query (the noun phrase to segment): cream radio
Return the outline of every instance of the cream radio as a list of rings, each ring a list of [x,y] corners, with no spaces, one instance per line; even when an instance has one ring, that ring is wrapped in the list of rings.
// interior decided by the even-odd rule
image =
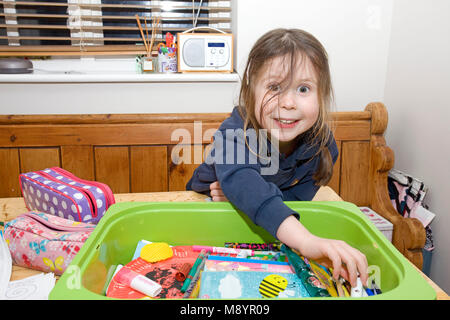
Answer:
[[[191,33],[177,33],[178,53],[178,72],[233,72],[233,35],[225,33],[199,33],[195,34]]]

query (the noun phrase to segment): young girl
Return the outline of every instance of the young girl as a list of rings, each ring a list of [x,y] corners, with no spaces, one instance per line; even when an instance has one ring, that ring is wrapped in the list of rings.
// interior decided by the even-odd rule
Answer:
[[[311,201],[320,186],[326,184],[331,177],[333,165],[338,157],[338,150],[333,136],[326,123],[332,98],[332,89],[327,54],[320,42],[309,33],[296,29],[276,29],[265,34],[254,45],[249,55],[242,81],[238,106],[234,108],[230,117],[223,122],[214,136],[213,147],[205,162],[198,167],[187,185],[187,189],[210,195],[214,201],[230,201],[256,224],[261,226],[286,245],[297,250],[306,257],[333,268],[333,275],[336,280],[341,275],[355,287],[358,272],[364,284],[367,280],[367,260],[363,254],[342,241],[320,238],[310,233],[299,221],[299,214],[285,205],[283,201]]]

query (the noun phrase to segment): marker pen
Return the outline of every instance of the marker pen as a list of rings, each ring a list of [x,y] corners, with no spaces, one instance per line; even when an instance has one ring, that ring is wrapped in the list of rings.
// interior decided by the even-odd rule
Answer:
[[[339,281],[340,280],[336,281],[335,282],[333,278],[333,282],[335,286],[338,293],[339,298],[340,297],[344,297],[346,296],[341,282]]]
[[[373,291],[375,295],[381,294],[382,293],[380,289],[377,285],[375,281],[373,279],[372,281],[372,291]]]
[[[254,251],[249,249],[240,249],[221,247],[201,246],[197,245],[193,245],[193,251],[199,251],[204,250],[207,252],[216,253],[237,254],[237,257],[241,258],[242,257],[252,256],[254,255]]]
[[[374,294],[372,290],[370,288],[364,287],[364,289],[368,296],[373,296]]]
[[[341,287],[344,292],[345,297],[350,297],[350,295],[349,291],[351,291],[351,290],[350,286],[347,287],[348,282],[343,278],[341,277],[340,276],[338,282],[340,283]]]
[[[133,289],[147,296],[151,297],[155,297],[160,293],[162,289],[161,285],[150,279],[142,275],[141,275],[130,269],[125,267],[122,267],[116,276],[116,280],[121,283],[129,286]]]
[[[261,250],[267,250],[280,251],[281,243],[241,243],[225,242],[225,247],[232,248],[244,249]]]
[[[273,255],[273,256],[277,254],[281,256],[285,256],[285,254],[279,251],[264,251],[254,250],[254,254],[269,255]]]

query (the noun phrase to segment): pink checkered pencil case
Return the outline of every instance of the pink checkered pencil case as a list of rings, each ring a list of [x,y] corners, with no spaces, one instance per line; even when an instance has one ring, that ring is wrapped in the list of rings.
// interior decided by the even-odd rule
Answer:
[[[5,239],[9,247],[14,264],[24,267],[47,272],[53,272],[58,275],[62,274],[88,238],[94,229],[95,225],[68,220],[49,214],[38,212],[28,212],[7,223],[4,231]]]
[[[106,184],[94,181],[90,181],[81,179],[69,172],[58,167],[53,167],[47,169],[20,174],[20,184],[24,200],[28,210],[38,211],[47,213],[71,220],[96,224],[106,212],[110,205],[115,203],[114,195],[111,190]]]

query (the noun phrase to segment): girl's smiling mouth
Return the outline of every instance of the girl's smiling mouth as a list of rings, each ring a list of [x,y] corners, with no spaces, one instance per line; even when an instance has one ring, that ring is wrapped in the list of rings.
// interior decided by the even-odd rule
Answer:
[[[300,120],[294,119],[284,119],[278,118],[280,119],[274,119],[274,121],[279,128],[283,129],[287,128],[286,129],[295,127]]]

